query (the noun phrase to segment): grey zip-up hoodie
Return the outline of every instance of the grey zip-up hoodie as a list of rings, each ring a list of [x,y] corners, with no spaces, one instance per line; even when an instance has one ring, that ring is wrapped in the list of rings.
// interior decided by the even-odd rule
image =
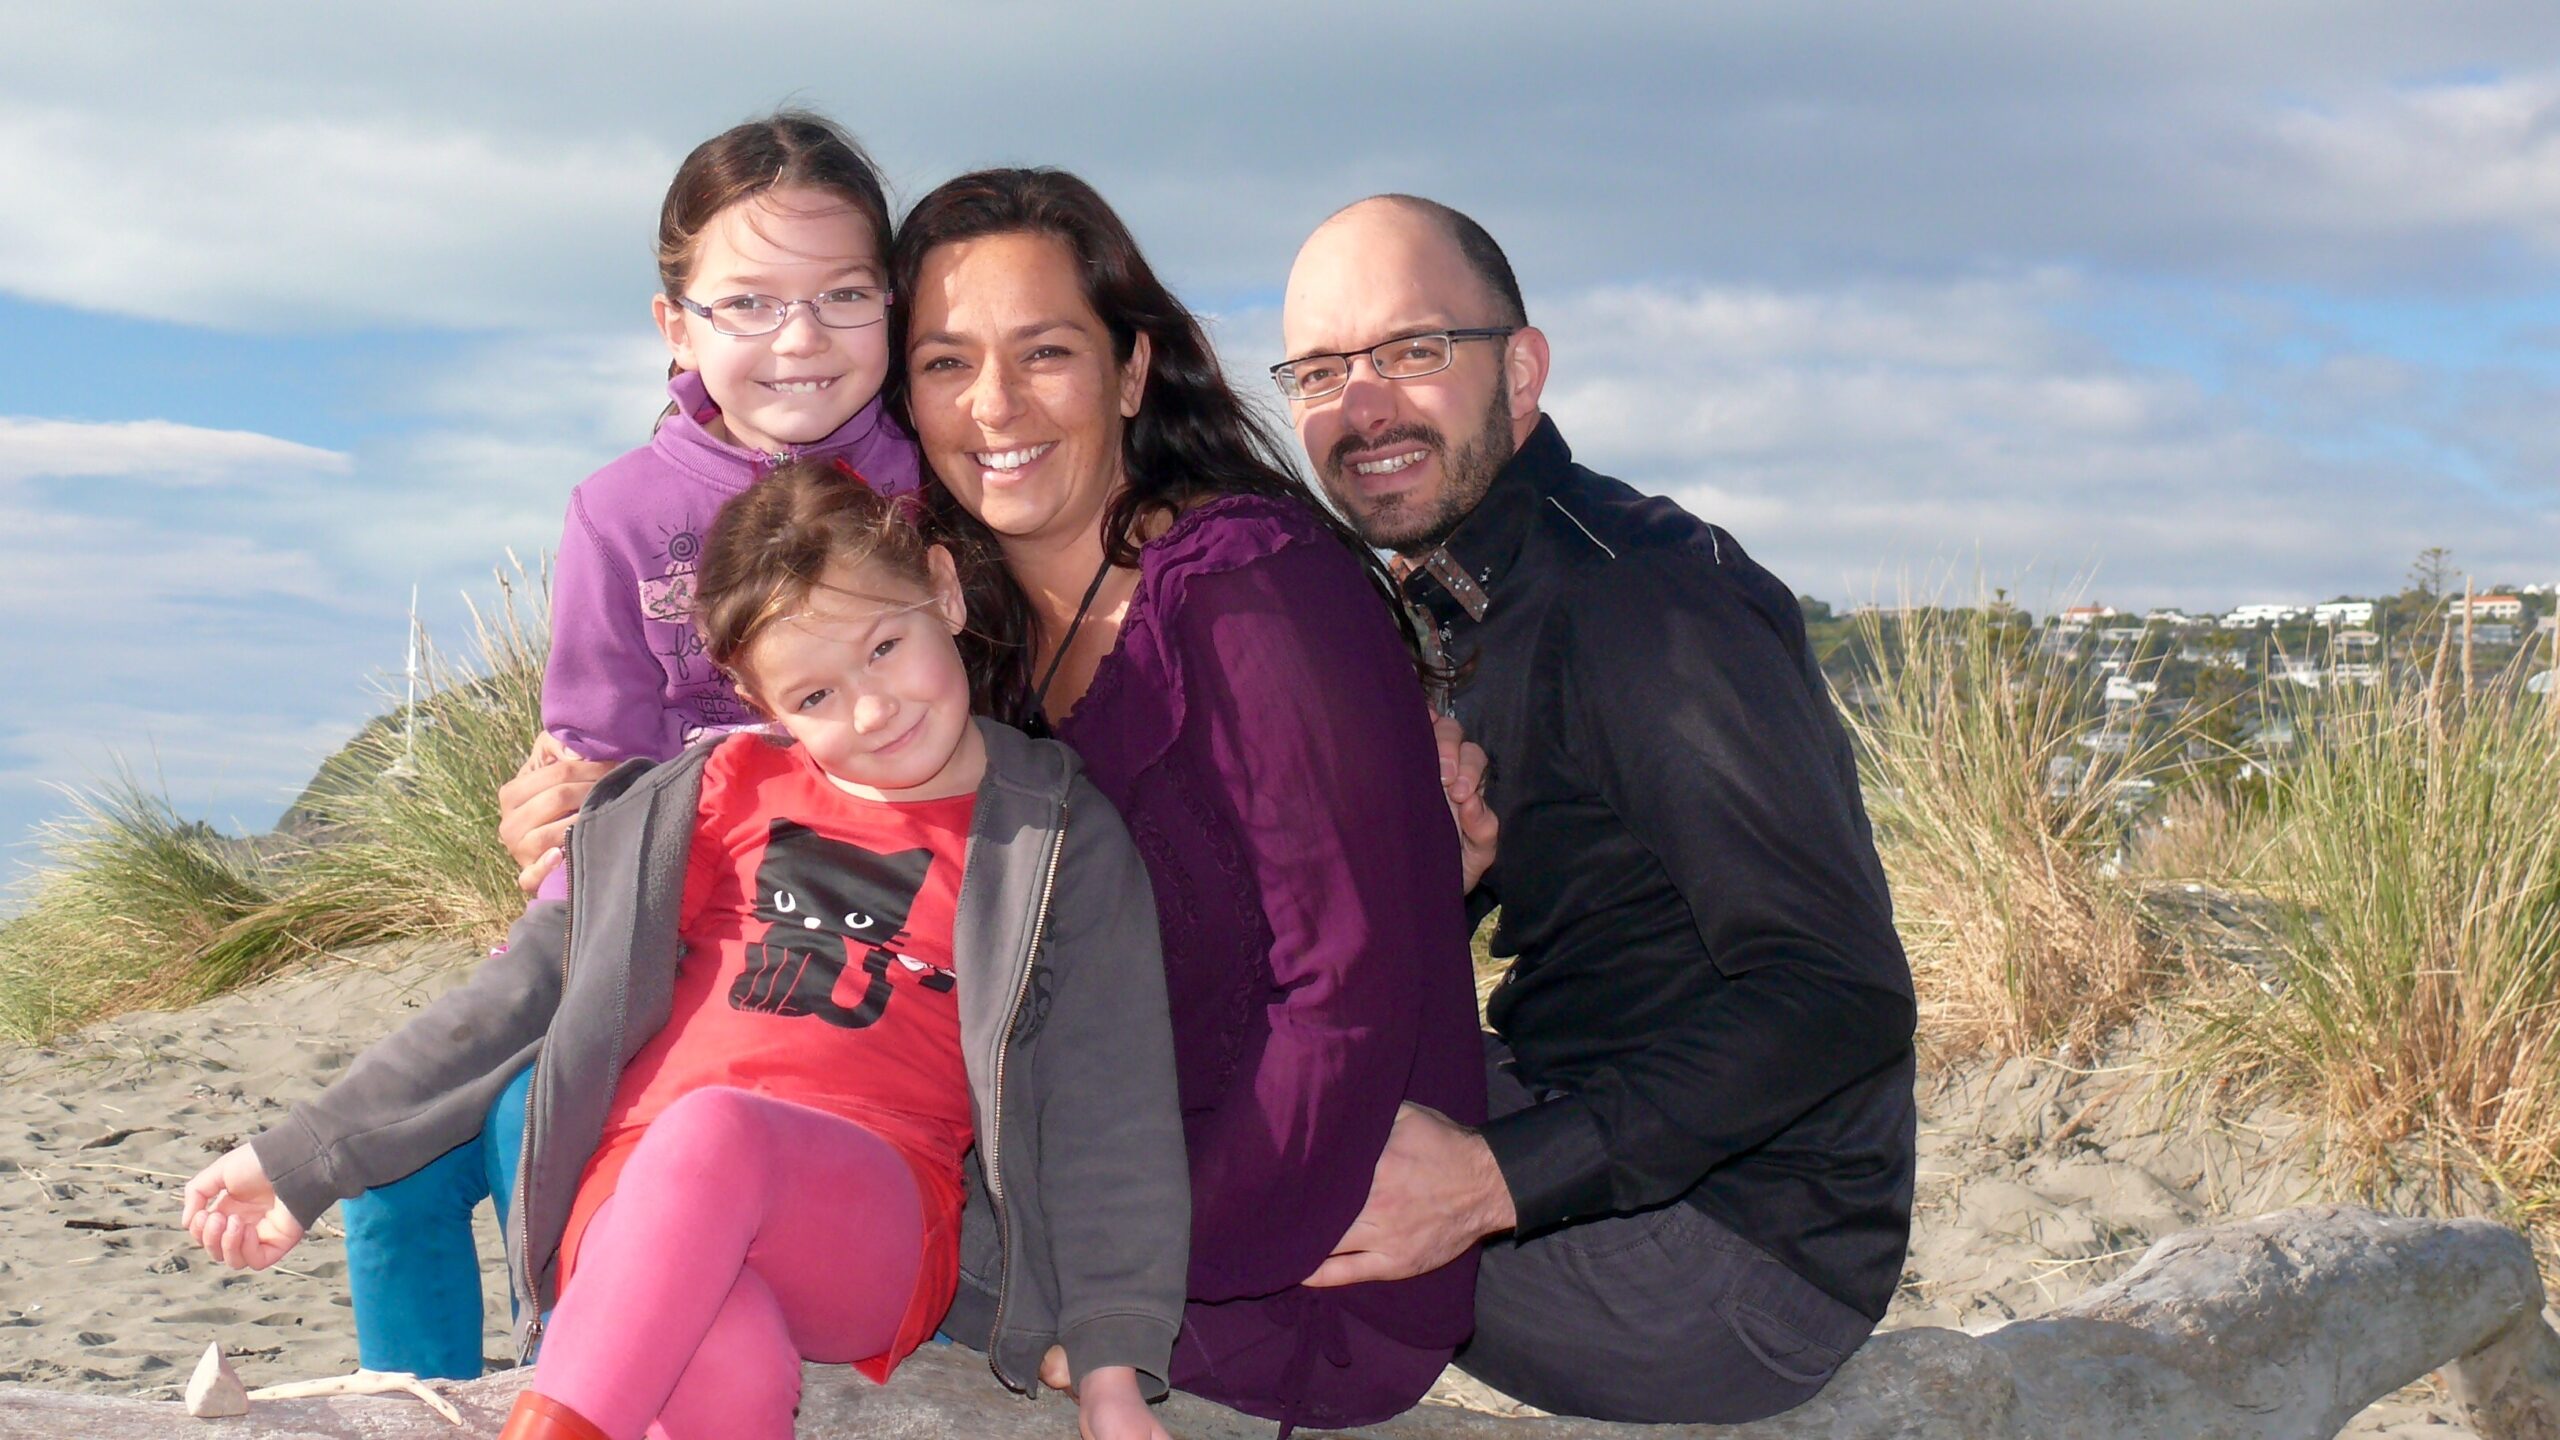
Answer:
[[[1190,1203],[1156,915],[1146,871],[1118,816],[1065,747],[980,719],[989,759],[972,817],[953,940],[963,1047],[976,1127],[971,1193],[992,1200],[1001,1274],[988,1358],[999,1380],[1030,1394],[1046,1347],[1062,1343],[1077,1378],[1099,1366],[1132,1365],[1152,1397],[1161,1394],[1184,1299]],[[597,1144],[624,1065],[668,1020],[681,941],[676,931],[703,765],[718,743],[772,743],[756,736],[705,740],[661,767],[634,760],[612,771],[590,794],[570,835],[571,901],[535,904],[512,930],[509,946],[393,1035],[366,1051],[333,1086],[251,1142],[285,1206],[306,1227],[334,1202],[407,1175],[477,1133],[498,1092],[529,1062],[536,1063],[508,1251],[516,1293],[537,1298],[517,1332],[528,1356],[557,1294],[559,1250],[579,1179]]]

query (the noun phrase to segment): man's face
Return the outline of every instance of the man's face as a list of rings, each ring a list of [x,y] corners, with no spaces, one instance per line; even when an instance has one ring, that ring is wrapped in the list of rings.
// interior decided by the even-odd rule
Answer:
[[[1331,395],[1290,404],[1294,422],[1321,484],[1368,543],[1419,556],[1444,540],[1481,500],[1535,415],[1533,393],[1517,417],[1507,340],[1466,341],[1455,346],[1448,369],[1410,380],[1379,377],[1366,351],[1386,341],[1425,332],[1499,324],[1498,307],[1436,224],[1395,204],[1372,202],[1329,220],[1302,248],[1288,281],[1283,320],[1286,355],[1349,354],[1349,383]]]

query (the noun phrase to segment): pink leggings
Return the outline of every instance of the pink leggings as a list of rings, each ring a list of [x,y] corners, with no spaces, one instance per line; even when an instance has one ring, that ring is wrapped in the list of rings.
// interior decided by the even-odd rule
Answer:
[[[792,1436],[803,1358],[841,1364],[883,1353],[892,1344],[916,1283],[922,1248],[921,1200],[911,1170],[890,1144],[850,1120],[743,1090],[721,1087],[686,1093],[650,1125],[582,1239],[576,1270],[549,1323],[531,1388],[568,1406],[617,1440]]]

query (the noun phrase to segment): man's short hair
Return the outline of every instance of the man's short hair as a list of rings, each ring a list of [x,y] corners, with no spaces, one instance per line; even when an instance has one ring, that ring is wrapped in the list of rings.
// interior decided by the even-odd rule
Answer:
[[[1368,198],[1388,202],[1422,213],[1442,227],[1470,269],[1493,298],[1500,313],[1493,317],[1498,323],[1525,327],[1528,323],[1522,292],[1507,257],[1488,231],[1471,217],[1441,202],[1409,194],[1390,192]]]

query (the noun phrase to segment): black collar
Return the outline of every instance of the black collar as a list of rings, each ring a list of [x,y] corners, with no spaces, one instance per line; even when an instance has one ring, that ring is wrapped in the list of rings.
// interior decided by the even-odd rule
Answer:
[[[1488,491],[1434,555],[1417,560],[1403,578],[1402,589],[1409,602],[1423,606],[1443,625],[1464,618],[1479,619],[1512,571],[1541,504],[1572,466],[1571,452],[1552,419],[1542,414],[1536,427],[1495,478]],[[1472,587],[1474,595],[1460,593]]]

